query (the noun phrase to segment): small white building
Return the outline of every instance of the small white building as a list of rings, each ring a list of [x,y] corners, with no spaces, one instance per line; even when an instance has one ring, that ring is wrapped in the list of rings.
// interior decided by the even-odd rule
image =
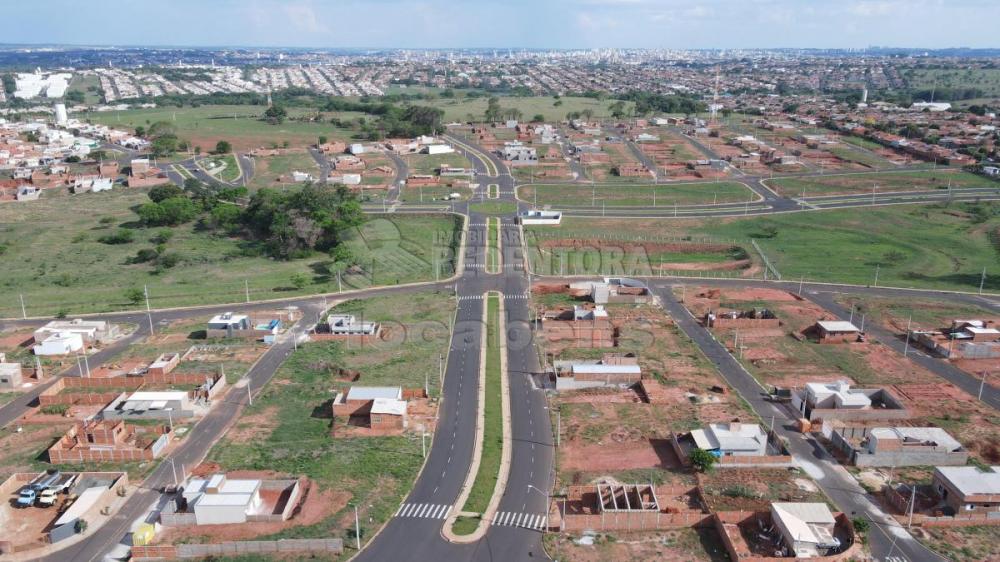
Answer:
[[[848,382],[844,381],[829,383],[806,383],[806,390],[807,404],[814,409],[857,409],[870,408],[872,404],[870,397],[862,391],[856,390],[852,391]]]
[[[143,412],[156,410],[179,412],[190,409],[188,393],[184,391],[137,391],[126,398],[120,409],[124,411],[137,412]]]
[[[434,155],[454,153],[455,149],[449,145],[445,144],[429,144],[424,149],[427,155]]]
[[[560,225],[562,215],[560,211],[532,210],[527,210],[520,213],[520,220],[523,225]]]
[[[229,331],[238,330],[246,330],[251,328],[251,324],[248,316],[243,314],[236,314],[231,312],[227,312],[215,316],[209,321],[207,326],[209,330],[225,330]]]
[[[360,143],[352,143],[348,148],[348,152],[353,155],[357,155],[365,153],[366,149],[364,145]]]
[[[53,320],[34,332],[35,342],[39,342],[56,333],[72,333],[80,335],[84,342],[88,343],[104,341],[109,338],[114,337],[117,333],[117,327],[105,321],[78,319],[68,320]]]
[[[372,336],[379,334],[379,324],[376,322],[370,322],[358,321],[357,317],[353,315],[329,315],[327,321],[329,332],[334,335],[365,335]]]
[[[772,502],[771,511],[772,519],[780,532],[786,546],[796,558],[812,558],[826,555],[829,551],[840,547],[840,541],[834,537],[835,520],[826,503],[808,503]]]
[[[711,452],[717,456],[766,456],[768,437],[760,425],[735,422],[729,423],[712,423],[704,428],[691,431],[691,436],[698,448]]]
[[[189,511],[193,511],[198,525],[231,524],[246,523],[248,515],[256,514],[264,506],[260,494],[262,482],[256,479],[229,479],[223,474],[216,474],[207,479],[191,479],[184,488],[182,495],[188,506]]]
[[[64,355],[81,351],[84,347],[84,338],[80,333],[70,332],[57,332],[47,335],[40,342],[36,334],[36,343],[33,348],[34,354],[40,356],[53,356]]]

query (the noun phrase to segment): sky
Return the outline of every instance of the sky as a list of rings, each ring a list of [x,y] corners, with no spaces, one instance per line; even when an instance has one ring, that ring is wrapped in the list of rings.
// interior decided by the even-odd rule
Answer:
[[[0,42],[60,44],[363,48],[463,48],[486,47],[559,48],[803,48],[861,48],[874,45],[897,47],[999,47],[1000,0],[237,0],[120,0],[81,3],[77,0],[0,0],[3,11]]]

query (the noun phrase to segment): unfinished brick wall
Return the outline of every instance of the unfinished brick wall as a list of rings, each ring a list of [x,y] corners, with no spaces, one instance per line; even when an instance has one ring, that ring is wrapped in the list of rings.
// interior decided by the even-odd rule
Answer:
[[[718,317],[712,321],[711,327],[721,329],[772,329],[779,328],[782,322],[778,319],[769,319],[737,318],[735,319]]]
[[[778,562],[789,560],[788,558],[761,556],[754,556],[743,538],[739,525],[744,524],[754,519],[766,518],[769,522],[770,518],[770,512],[717,512],[712,517],[714,525],[730,557],[733,562]],[[861,550],[861,545],[857,541],[853,526],[845,514],[841,513],[834,513],[837,527],[846,531],[851,544],[845,551],[835,555],[813,558],[821,562],[836,562],[854,559]]]

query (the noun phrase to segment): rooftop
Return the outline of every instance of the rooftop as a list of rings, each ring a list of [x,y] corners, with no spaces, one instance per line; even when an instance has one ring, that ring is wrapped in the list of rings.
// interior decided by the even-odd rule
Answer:
[[[381,399],[402,400],[402,391],[401,387],[376,387],[352,386],[347,394],[346,399],[353,401],[355,400],[360,401]]]
[[[936,467],[935,471],[954,486],[958,491],[965,495],[992,494],[1000,494],[1000,466],[990,466],[992,472],[986,472],[975,466],[958,466],[956,467]]]
[[[846,321],[818,321],[817,325],[827,332],[859,332],[860,330],[850,322]]]

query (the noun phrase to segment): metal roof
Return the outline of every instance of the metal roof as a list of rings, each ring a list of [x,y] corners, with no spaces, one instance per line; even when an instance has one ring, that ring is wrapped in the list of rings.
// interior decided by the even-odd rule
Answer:
[[[639,365],[615,365],[593,364],[575,364],[571,366],[571,371],[575,374],[618,374],[622,373],[635,374],[641,374],[641,369]]]
[[[406,414],[407,404],[405,401],[401,400],[382,398],[375,398],[369,413],[374,414],[379,414],[396,415],[401,416]]]
[[[850,322],[846,321],[818,321],[817,324],[823,329],[828,332],[857,332],[860,330]]]
[[[401,387],[378,387],[352,386],[348,392],[346,398],[348,400],[374,400],[379,398],[400,400],[402,397],[402,391]]]
[[[985,472],[974,466],[964,466],[950,467],[935,467],[936,472],[949,482],[960,492],[964,495],[991,494],[1000,494],[1000,466],[991,466],[992,472]]]

